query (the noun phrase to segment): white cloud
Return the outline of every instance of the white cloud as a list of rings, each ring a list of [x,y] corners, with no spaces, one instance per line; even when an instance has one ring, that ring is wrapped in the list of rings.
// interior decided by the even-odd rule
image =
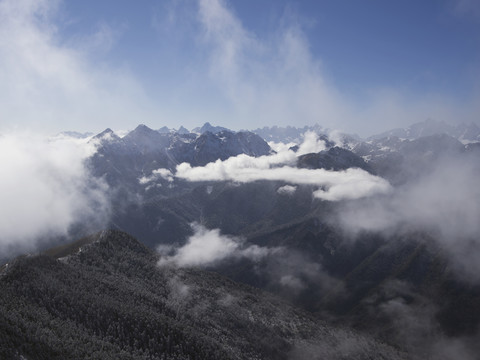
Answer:
[[[197,223],[192,223],[191,226],[194,232],[185,245],[175,250],[174,254],[170,256],[166,255],[161,258],[159,262],[160,266],[172,264],[177,266],[184,267],[206,266],[210,265],[230,257],[246,257],[253,260],[257,260],[271,253],[274,249],[260,247],[256,245],[252,245],[245,247],[242,239],[235,237],[221,234],[219,229],[215,229],[209,230],[202,225]],[[170,253],[173,250],[168,249]]]
[[[224,121],[231,118],[230,126],[256,127],[260,124],[320,123],[325,126],[360,132],[364,135],[401,124],[431,117],[440,120],[476,120],[478,97],[474,94],[461,103],[441,94],[429,94],[411,99],[403,92],[385,88],[367,89],[352,100],[336,87],[328,69],[311,50],[311,45],[297,17],[286,14],[266,35],[253,32],[244,25],[229,5],[234,3],[220,0],[166,1],[157,7],[163,15],[154,19],[154,27],[160,32],[159,40],[148,53],[159,60],[157,69],[136,68],[135,57],[112,58],[116,54],[127,53],[129,48],[116,52],[136,30],[134,20],[129,24],[112,25],[100,18],[91,33],[73,33],[77,27],[69,25],[68,5],[59,0],[0,0],[0,106],[2,110],[2,128],[10,128],[25,125],[39,129],[73,128],[83,131],[96,131],[114,124],[122,128],[133,128],[132,118],[148,124],[176,120],[195,126],[197,121]],[[472,1],[458,0],[460,9],[472,9]],[[161,74],[162,82],[152,81],[152,74]]]
[[[276,152],[285,152],[289,150],[292,147],[299,145],[293,142],[288,143],[284,143],[280,142],[278,143],[271,141],[272,142],[268,142],[268,144],[273,151]]]
[[[286,185],[277,189],[277,193],[284,195],[290,195],[294,194],[297,189],[297,187],[296,186]]]
[[[173,182],[173,175],[170,170],[164,168],[160,168],[155,170],[154,170],[150,176],[144,176],[139,179],[139,183],[143,185],[159,179],[163,179],[168,181],[169,182]]]
[[[317,134],[315,132],[311,131],[307,131],[304,135],[303,141],[299,148],[297,152],[297,155],[301,155],[311,153],[317,153],[326,149],[326,145],[324,140],[319,139]]]
[[[382,178],[372,175],[360,169],[347,169],[346,171],[334,172],[330,172],[331,179],[327,180],[327,190],[319,189],[313,193],[314,197],[319,198],[324,200],[335,201],[346,199],[357,199],[377,194],[382,194],[390,192],[391,187],[387,181]]]
[[[65,235],[73,223],[92,217],[99,221],[108,215],[106,195],[106,185],[92,178],[84,164],[84,160],[95,151],[95,147],[85,141],[59,137],[50,140],[27,134],[7,134],[0,137],[0,166],[2,175],[0,177],[0,252],[4,253],[13,249],[31,250],[39,238],[51,235]]]
[[[292,15],[292,7],[286,8],[284,17],[266,35],[253,32],[244,25],[234,10],[234,2],[219,0],[200,0],[198,17],[201,28],[203,50],[209,55],[208,69],[209,81],[217,86],[219,95],[230,105],[228,116],[252,127],[260,123],[274,125],[288,125],[299,121],[304,124],[319,123],[326,127],[335,128],[348,132],[355,132],[364,136],[430,118],[446,121],[478,121],[478,94],[473,93],[461,100],[448,94],[433,90],[419,95],[410,88],[395,88],[386,82],[349,93],[338,87],[329,69],[311,49],[312,45],[303,29],[303,25],[298,16]],[[457,8],[465,12],[476,10],[478,2],[471,0],[455,0],[458,4]]]

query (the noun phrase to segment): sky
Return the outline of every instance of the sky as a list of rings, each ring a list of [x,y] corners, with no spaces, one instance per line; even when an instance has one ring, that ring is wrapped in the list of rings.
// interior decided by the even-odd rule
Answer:
[[[363,0],[262,0],[147,0],[136,2],[124,0],[80,1],[43,0],[0,0],[0,133],[24,129],[54,133],[61,131],[99,132],[108,127],[117,130],[129,130],[142,123],[154,129],[164,126],[178,128],[182,125],[190,129],[208,122],[237,130],[276,125],[302,126],[315,124],[365,136],[432,118],[453,123],[478,121],[480,98],[480,2],[476,0]]]

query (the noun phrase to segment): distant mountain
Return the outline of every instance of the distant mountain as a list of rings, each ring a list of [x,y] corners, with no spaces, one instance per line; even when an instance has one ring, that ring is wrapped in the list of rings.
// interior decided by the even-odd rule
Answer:
[[[167,148],[170,144],[170,137],[164,134],[157,131],[153,130],[146,126],[141,124],[137,126],[134,130],[130,132],[122,138],[123,143],[125,144],[127,148],[136,148],[143,154]]]
[[[327,150],[322,151],[318,153],[305,154],[298,158],[297,166],[301,168],[319,169],[320,168],[337,171],[341,170],[345,170],[349,168],[360,168],[370,172],[372,172],[372,168],[362,158],[351,151],[340,147],[335,146]]]
[[[231,132],[232,131],[228,129],[220,126],[213,126],[208,122],[207,122],[201,127],[197,127],[195,128],[191,131],[192,133],[203,134],[207,132],[210,132],[214,134],[225,131],[229,131]]]
[[[189,130],[182,126],[177,130],[164,126],[157,130],[160,133],[165,133],[163,134],[172,133],[185,134],[189,134],[190,132]]]
[[[122,138],[116,135],[111,129],[107,129],[101,133],[93,137],[92,141],[97,145],[97,151],[89,161],[95,176],[105,178],[110,185],[115,186],[121,185],[126,186],[132,190],[138,186],[138,180],[143,177],[151,175],[152,171],[161,168],[173,170],[180,163],[187,162],[194,166],[204,165],[209,162],[219,159],[223,160],[241,154],[246,154],[252,156],[260,156],[269,154],[271,150],[267,143],[257,135],[247,132],[238,132],[234,133],[226,130],[215,133],[208,131],[200,135],[192,133],[166,132],[161,132],[151,129],[144,125],[140,125]]]
[[[278,143],[290,143],[301,144],[304,139],[304,134],[307,132],[314,132],[321,138],[325,138],[329,140],[327,141],[334,142],[336,146],[347,147],[351,144],[355,143],[361,139],[358,136],[344,133],[335,133],[335,136],[330,136],[332,135],[330,130],[319,125],[317,124],[312,126],[296,127],[289,126],[285,127],[280,127],[276,126],[259,128],[251,131],[260,136],[268,142],[272,141]]]
[[[120,140],[119,136],[115,134],[113,130],[109,128],[105,129],[105,130],[98,134],[93,137],[93,140],[99,141],[102,145],[109,142],[115,142]]]
[[[353,331],[331,326],[312,315],[299,310],[271,295],[254,288],[236,283],[210,272],[157,266],[158,256],[127,234],[116,231],[106,231],[61,247],[52,249],[41,255],[19,258],[0,271],[0,358],[7,359],[233,359],[404,359],[412,356]]]
[[[174,135],[168,134],[162,134],[149,128],[144,125],[140,125],[135,129],[122,138],[116,135],[112,130],[108,129],[97,135],[90,140],[97,146],[97,151],[89,160],[89,165],[94,176],[104,178],[111,187],[121,186],[128,188],[132,191],[138,187],[138,179],[146,173],[148,174],[155,169],[162,167],[170,168],[175,166],[175,161],[171,159],[167,151],[168,148]]]
[[[388,137],[397,137],[403,139],[415,140],[421,137],[445,134],[455,138],[460,141],[465,143],[472,142],[480,142],[480,129],[475,123],[467,124],[461,124],[454,126],[441,121],[430,119],[425,120],[425,121],[413,124],[407,128],[399,128],[375,135],[370,137],[369,140],[377,140]]]
[[[172,149],[172,153],[179,162],[187,162],[193,165],[203,166],[210,162],[213,162],[219,159],[224,160],[236,155],[244,154],[256,157],[269,154],[271,150],[267,143],[259,136],[250,132],[239,132],[235,133],[225,130],[219,132],[213,133],[209,131],[203,133],[191,143],[185,143],[181,146]]]
[[[184,127],[183,126],[179,126],[181,127],[177,130],[177,133],[182,134],[186,134],[190,133],[190,131]]]
[[[165,126],[164,126],[157,130],[160,133],[169,133],[173,131],[174,130],[172,130]]]
[[[377,174],[388,179],[394,184],[399,184],[430,171],[436,160],[445,156],[457,156],[465,152],[468,145],[463,145],[460,141],[453,137],[446,134],[437,134],[418,138],[413,140],[405,139],[401,139],[395,136],[390,136],[357,143],[352,147],[352,151],[357,155],[362,157]]]

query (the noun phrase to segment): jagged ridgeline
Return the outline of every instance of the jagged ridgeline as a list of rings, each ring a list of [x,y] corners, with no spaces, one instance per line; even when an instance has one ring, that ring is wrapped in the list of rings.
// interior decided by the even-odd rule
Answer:
[[[118,231],[105,231],[70,244],[48,250],[44,254],[18,258],[2,269],[0,280],[0,359],[332,359],[408,359],[406,355],[391,347],[349,330],[332,327],[306,313],[296,309],[273,296],[251,287],[239,284],[213,273],[199,270],[183,270],[157,266],[158,256],[129,235]]]

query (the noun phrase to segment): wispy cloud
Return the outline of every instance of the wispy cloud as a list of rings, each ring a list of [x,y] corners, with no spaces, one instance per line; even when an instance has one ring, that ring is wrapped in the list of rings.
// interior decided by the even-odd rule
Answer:
[[[66,128],[82,130],[91,130],[95,123],[113,123],[117,126],[126,126],[133,115],[137,118],[149,119],[149,112],[141,108],[151,109],[152,105],[144,93],[141,85],[127,69],[115,68],[93,59],[93,55],[112,47],[115,38],[113,30],[106,24],[100,25],[97,32],[79,39],[62,39],[62,22],[61,1],[47,0],[32,1],[24,0],[1,0],[0,5],[0,104],[2,110],[2,126],[11,128],[27,126],[41,130],[58,129],[60,124]],[[83,128],[82,124],[88,124],[90,128]]]
[[[159,32],[158,43],[144,45],[160,60],[155,70],[138,66],[134,57],[114,58],[115,54],[125,53],[121,47],[129,45],[121,41],[124,35],[136,31],[124,24],[114,25],[100,18],[94,30],[71,34],[69,26],[68,4],[59,0],[0,0],[0,102],[3,128],[27,125],[39,129],[70,128],[83,131],[96,131],[114,125],[120,128],[133,128],[138,118],[143,123],[166,123],[176,128],[182,121],[196,127],[201,120],[222,123],[228,118],[231,128],[240,123],[245,129],[260,125],[319,124],[327,127],[369,135],[374,131],[426,119],[475,121],[478,113],[478,94],[473,94],[460,102],[447,94],[433,93],[411,96],[404,90],[386,86],[359,90],[353,97],[340,89],[330,70],[312,50],[311,42],[299,17],[291,16],[292,6],[285,10],[286,15],[271,26],[269,31],[259,34],[248,28],[234,12],[234,2],[219,0],[177,1],[164,2],[153,16],[153,32]],[[473,9],[473,1],[458,1],[458,9]],[[152,74],[161,77],[161,81],[152,80]]]
[[[330,125],[348,115],[342,110],[341,99],[334,87],[328,84],[321,70],[321,63],[310,54],[308,42],[298,24],[289,24],[267,39],[261,39],[247,29],[228,7],[226,2],[219,0],[199,0],[199,20],[204,32],[203,42],[210,50],[209,74],[211,79],[223,90],[233,107],[233,112],[240,118],[270,122],[274,119],[277,124],[289,124],[294,119],[302,119],[304,123],[326,122]]]
[[[359,89],[356,93],[346,92],[341,89],[331,71],[318,55],[313,53],[311,41],[300,18],[292,15],[293,7],[286,7],[284,18],[279,20],[265,32],[260,34],[245,26],[240,17],[236,15],[233,2],[222,0],[199,0],[189,13],[193,20],[198,22],[192,45],[200,56],[186,66],[186,70],[195,74],[196,80],[203,82],[196,90],[206,87],[215,92],[216,116],[226,116],[233,121],[241,121],[243,127],[251,128],[263,124],[269,125],[308,124],[319,123],[323,126],[366,135],[430,118],[448,121],[477,121],[478,106],[475,95],[461,100],[434,90],[420,94],[385,83]],[[180,21],[176,32],[194,32],[192,28],[186,29]],[[176,1],[170,12],[182,11]],[[174,23],[175,16],[168,16],[170,29]]]

